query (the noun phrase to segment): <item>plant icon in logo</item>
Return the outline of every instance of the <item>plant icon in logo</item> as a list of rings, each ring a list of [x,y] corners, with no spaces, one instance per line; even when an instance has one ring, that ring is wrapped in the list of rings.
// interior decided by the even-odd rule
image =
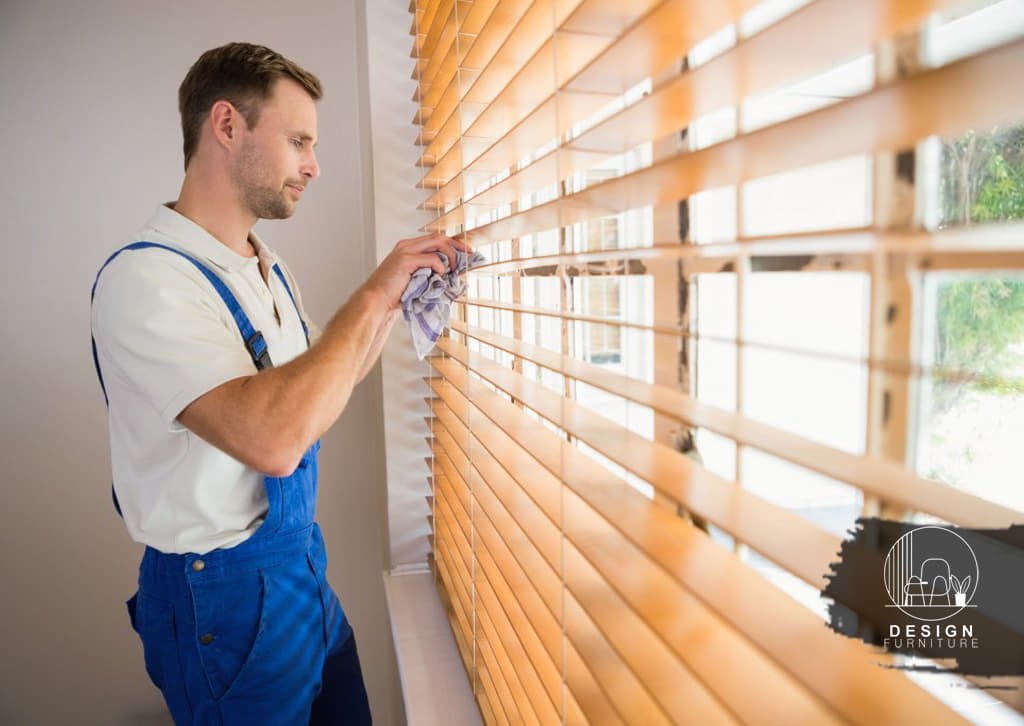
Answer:
[[[967,575],[963,580],[959,580],[956,575],[950,574],[950,581],[954,590],[955,600],[955,605],[959,607],[965,607],[967,603],[967,595],[972,579],[971,575]]]
[[[914,619],[931,622],[944,620],[955,615],[966,607],[973,607],[970,602],[976,591],[979,577],[978,563],[973,551],[964,539],[954,532],[939,526],[930,525],[916,528],[900,537],[889,550],[883,567],[883,580],[892,605]]]

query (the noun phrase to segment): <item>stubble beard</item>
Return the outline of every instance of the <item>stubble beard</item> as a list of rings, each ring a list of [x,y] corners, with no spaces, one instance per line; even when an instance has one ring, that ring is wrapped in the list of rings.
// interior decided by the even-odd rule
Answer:
[[[255,144],[247,140],[243,145],[241,154],[232,170],[231,176],[243,205],[254,217],[261,219],[288,219],[294,212],[294,204],[287,196],[284,188],[277,189],[263,181],[267,177],[266,166]]]

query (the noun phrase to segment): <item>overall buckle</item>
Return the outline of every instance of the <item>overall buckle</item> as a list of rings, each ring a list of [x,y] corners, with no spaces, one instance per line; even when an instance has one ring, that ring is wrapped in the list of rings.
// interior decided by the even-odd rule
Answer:
[[[245,343],[247,349],[257,369],[262,370],[273,367],[273,364],[269,355],[269,350],[261,331],[256,331]]]

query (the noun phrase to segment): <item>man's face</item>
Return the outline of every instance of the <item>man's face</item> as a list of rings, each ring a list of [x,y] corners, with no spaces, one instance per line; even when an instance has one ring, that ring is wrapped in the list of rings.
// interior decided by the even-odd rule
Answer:
[[[271,97],[263,104],[255,127],[242,131],[242,146],[232,165],[231,177],[243,205],[257,218],[270,219],[283,219],[292,216],[298,200],[309,181],[320,175],[313,148],[316,142],[317,122],[315,102],[297,82],[285,78],[277,81],[272,88]]]

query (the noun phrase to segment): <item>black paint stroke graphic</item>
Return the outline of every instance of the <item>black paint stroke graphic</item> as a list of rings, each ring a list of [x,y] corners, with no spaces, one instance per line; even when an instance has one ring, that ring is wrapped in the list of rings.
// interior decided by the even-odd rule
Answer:
[[[942,526],[948,534],[916,531],[928,525],[861,517],[852,538],[843,542],[839,561],[831,564],[831,576],[822,596],[834,600],[829,606],[830,628],[841,635],[857,638],[891,652],[933,659],[954,659],[957,666],[945,672],[979,676],[1024,675],[1024,525],[989,530]],[[917,636],[910,647],[898,647],[893,628],[905,634],[910,626],[919,635],[925,625],[939,628],[939,636],[928,636],[923,644]],[[972,572],[969,559],[953,534],[967,544],[976,561],[976,570]],[[978,647],[963,647],[960,633],[971,631]],[[970,605],[958,607],[954,595],[958,589],[966,591]],[[935,671],[935,666],[897,666],[908,670]],[[949,625],[957,634],[952,644],[945,633]],[[891,550],[890,565],[885,564]]]

